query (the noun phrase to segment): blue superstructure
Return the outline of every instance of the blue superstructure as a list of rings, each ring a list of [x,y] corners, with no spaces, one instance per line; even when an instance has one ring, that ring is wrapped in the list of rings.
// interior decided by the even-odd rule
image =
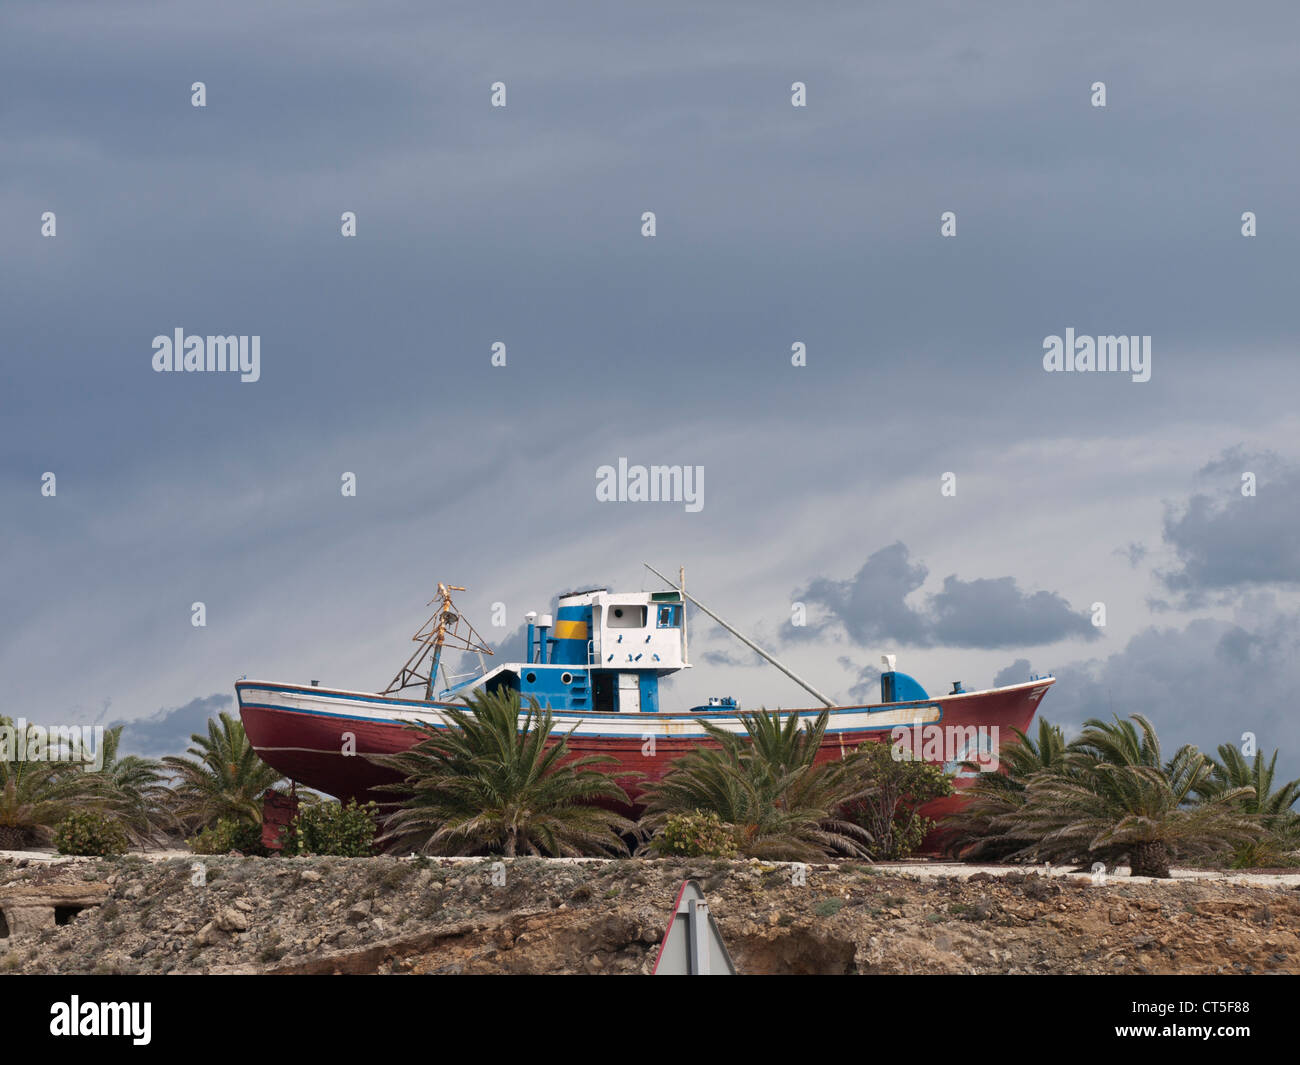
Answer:
[[[555,615],[526,614],[526,661],[504,664],[437,694],[442,701],[478,688],[493,691],[503,686],[518,691],[525,702],[532,699],[555,710],[619,713],[660,711],[659,679],[688,667],[684,601],[680,591],[617,593],[601,587],[559,596]],[[885,655],[881,683],[881,700],[883,704],[926,701],[929,693],[912,677],[894,669],[894,655]],[[738,710],[735,700],[726,697],[691,709],[700,711]]]
[[[684,603],[679,592],[614,593],[602,588],[560,595],[555,616],[528,614],[526,662],[503,664],[481,676],[438,693],[441,700],[481,687],[492,690],[505,685],[556,710],[592,710],[600,712],[659,712],[659,677],[687,668]]]

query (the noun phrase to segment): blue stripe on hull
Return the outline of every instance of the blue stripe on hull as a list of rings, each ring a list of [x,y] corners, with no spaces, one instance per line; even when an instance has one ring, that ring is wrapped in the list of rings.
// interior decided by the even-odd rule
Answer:
[[[375,703],[434,711],[445,709],[465,709],[461,703],[444,703],[394,698],[386,696],[332,692],[318,688],[242,682],[235,685],[242,702],[242,688],[246,687],[258,690],[280,692],[297,692],[331,700]],[[875,713],[912,707],[923,708],[942,705],[936,700],[868,705],[864,704],[830,707],[832,718],[836,713],[848,711]],[[697,712],[668,712],[642,713],[649,719],[679,718],[685,720],[694,720],[704,718],[737,718],[737,711],[701,711]],[[601,713],[591,710],[575,710],[552,709],[552,717],[564,717],[588,718]],[[821,709],[799,709],[779,712],[814,717],[820,713]],[[622,716],[615,712],[609,712],[611,716]]]
[[[305,708],[252,703],[245,704],[241,699],[240,706],[252,709],[317,716],[325,718],[360,721],[370,724],[404,727],[418,727],[422,725],[431,725],[436,728],[445,728],[449,726],[435,722],[407,721],[369,717]],[[869,725],[837,729],[828,726],[825,735],[882,731],[911,726],[895,723],[876,726]],[[631,738],[627,733],[582,732],[575,734],[574,739],[598,739],[627,740]],[[625,720],[649,720],[688,716],[667,714],[625,715],[610,714]],[[590,712],[552,712],[553,719],[562,716],[590,720],[595,716]],[[668,736],[656,737],[656,741],[670,741],[678,739],[698,741],[702,736]],[[690,715],[691,719],[708,717],[715,718],[724,717],[738,721],[734,714],[701,714]],[[943,707],[936,703],[926,703],[923,708],[936,708],[940,716],[927,724],[937,724],[943,717]],[[791,711],[799,716],[815,718],[821,711]],[[439,709],[436,704],[422,704],[433,710]],[[858,707],[845,710],[860,710],[865,708]],[[899,709],[898,705],[887,709]]]

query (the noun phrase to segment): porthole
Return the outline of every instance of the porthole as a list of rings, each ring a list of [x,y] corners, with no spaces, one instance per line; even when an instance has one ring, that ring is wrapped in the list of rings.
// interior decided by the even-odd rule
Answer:
[[[536,675],[534,672],[530,672],[525,675],[525,679],[527,683],[531,684],[536,681]]]
[[[562,684],[567,685],[571,684],[573,679],[572,673],[564,672],[560,677]]]

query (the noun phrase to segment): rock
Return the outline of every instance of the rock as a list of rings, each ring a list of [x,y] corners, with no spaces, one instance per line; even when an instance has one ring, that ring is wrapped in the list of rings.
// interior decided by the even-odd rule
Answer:
[[[659,860],[574,864],[524,860],[509,865],[509,892],[485,890],[477,864],[428,863],[434,875],[423,887],[415,869],[407,879],[388,878],[391,859],[236,860],[204,858],[212,881],[207,891],[194,891],[189,861],[126,867],[108,863],[67,863],[25,874],[0,861],[0,904],[10,904],[9,892],[62,883],[79,892],[92,874],[116,906],[106,922],[93,911],[50,932],[47,948],[13,955],[9,965],[22,973],[128,972],[393,971],[431,972],[632,974],[652,968],[671,903],[691,863]],[[729,949],[741,972],[1000,973],[1077,973],[1285,971],[1300,957],[1300,900],[1289,885],[1261,886],[1216,882],[1090,885],[1085,878],[1046,880],[1033,872],[1015,887],[997,879],[929,881],[886,870],[855,884],[839,920],[816,919],[813,907],[829,893],[844,895],[844,867],[817,870],[830,882],[820,894],[791,887],[786,876],[751,875],[752,863],[733,863],[731,876],[707,893]],[[125,901],[128,889],[143,884],[142,902]],[[1039,900],[1022,897],[1056,887]],[[563,911],[547,900],[571,900]],[[576,902],[584,885],[590,901]],[[930,920],[947,911],[948,922]]]
[[[1037,901],[1041,901],[1060,894],[1061,890],[1059,885],[1036,877],[1027,879],[1021,889],[1025,897]]]
[[[321,873],[312,869],[306,869],[301,872],[301,878],[306,881],[311,882],[320,882],[323,878]]]
[[[198,931],[194,942],[202,948],[223,941],[228,937],[216,926],[215,922],[208,922]]]

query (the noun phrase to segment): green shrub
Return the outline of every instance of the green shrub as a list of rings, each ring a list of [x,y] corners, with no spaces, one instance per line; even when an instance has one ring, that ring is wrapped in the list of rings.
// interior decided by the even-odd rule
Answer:
[[[1299,864],[1296,857],[1287,851],[1274,835],[1268,835],[1260,839],[1239,844],[1228,854],[1221,857],[1220,863],[1232,869],[1295,867]]]
[[[128,844],[126,832],[118,822],[91,811],[78,812],[74,810],[58,824],[55,831],[55,846],[60,854],[102,857],[126,853]]]
[[[714,811],[702,812],[698,809],[688,813],[671,814],[665,820],[663,829],[650,844],[651,851],[660,855],[696,857],[733,858],[738,853],[733,828],[723,822]]]
[[[286,828],[282,836],[283,853],[291,855],[311,854],[350,857],[366,857],[374,854],[374,840],[377,828],[378,807],[373,801],[359,805],[354,798],[346,805],[336,802],[329,802],[303,807]]]
[[[220,818],[212,825],[204,828],[186,842],[195,853],[209,855],[220,855],[235,850],[245,855],[265,856],[267,852],[261,843],[262,824],[248,820],[238,820],[227,818]]]
[[[850,817],[870,833],[872,842],[867,849],[874,860],[898,860],[910,857],[919,847],[935,822],[917,813],[917,808],[928,801],[952,794],[952,784],[942,767],[914,759],[896,759],[889,743],[868,742],[862,745],[860,752],[864,759],[866,777],[873,784],[869,793],[851,807]]]
[[[842,815],[842,809],[863,794],[862,759],[855,754],[819,762],[818,758],[830,720],[828,708],[811,721],[795,713],[761,710],[740,716],[745,735],[727,731],[705,720],[700,723],[717,747],[697,747],[676,759],[663,779],[648,785],[642,797],[646,809],[641,826],[660,833],[669,817],[710,812],[729,828],[738,852],[748,859],[818,862],[833,854],[864,858],[871,834]]]

